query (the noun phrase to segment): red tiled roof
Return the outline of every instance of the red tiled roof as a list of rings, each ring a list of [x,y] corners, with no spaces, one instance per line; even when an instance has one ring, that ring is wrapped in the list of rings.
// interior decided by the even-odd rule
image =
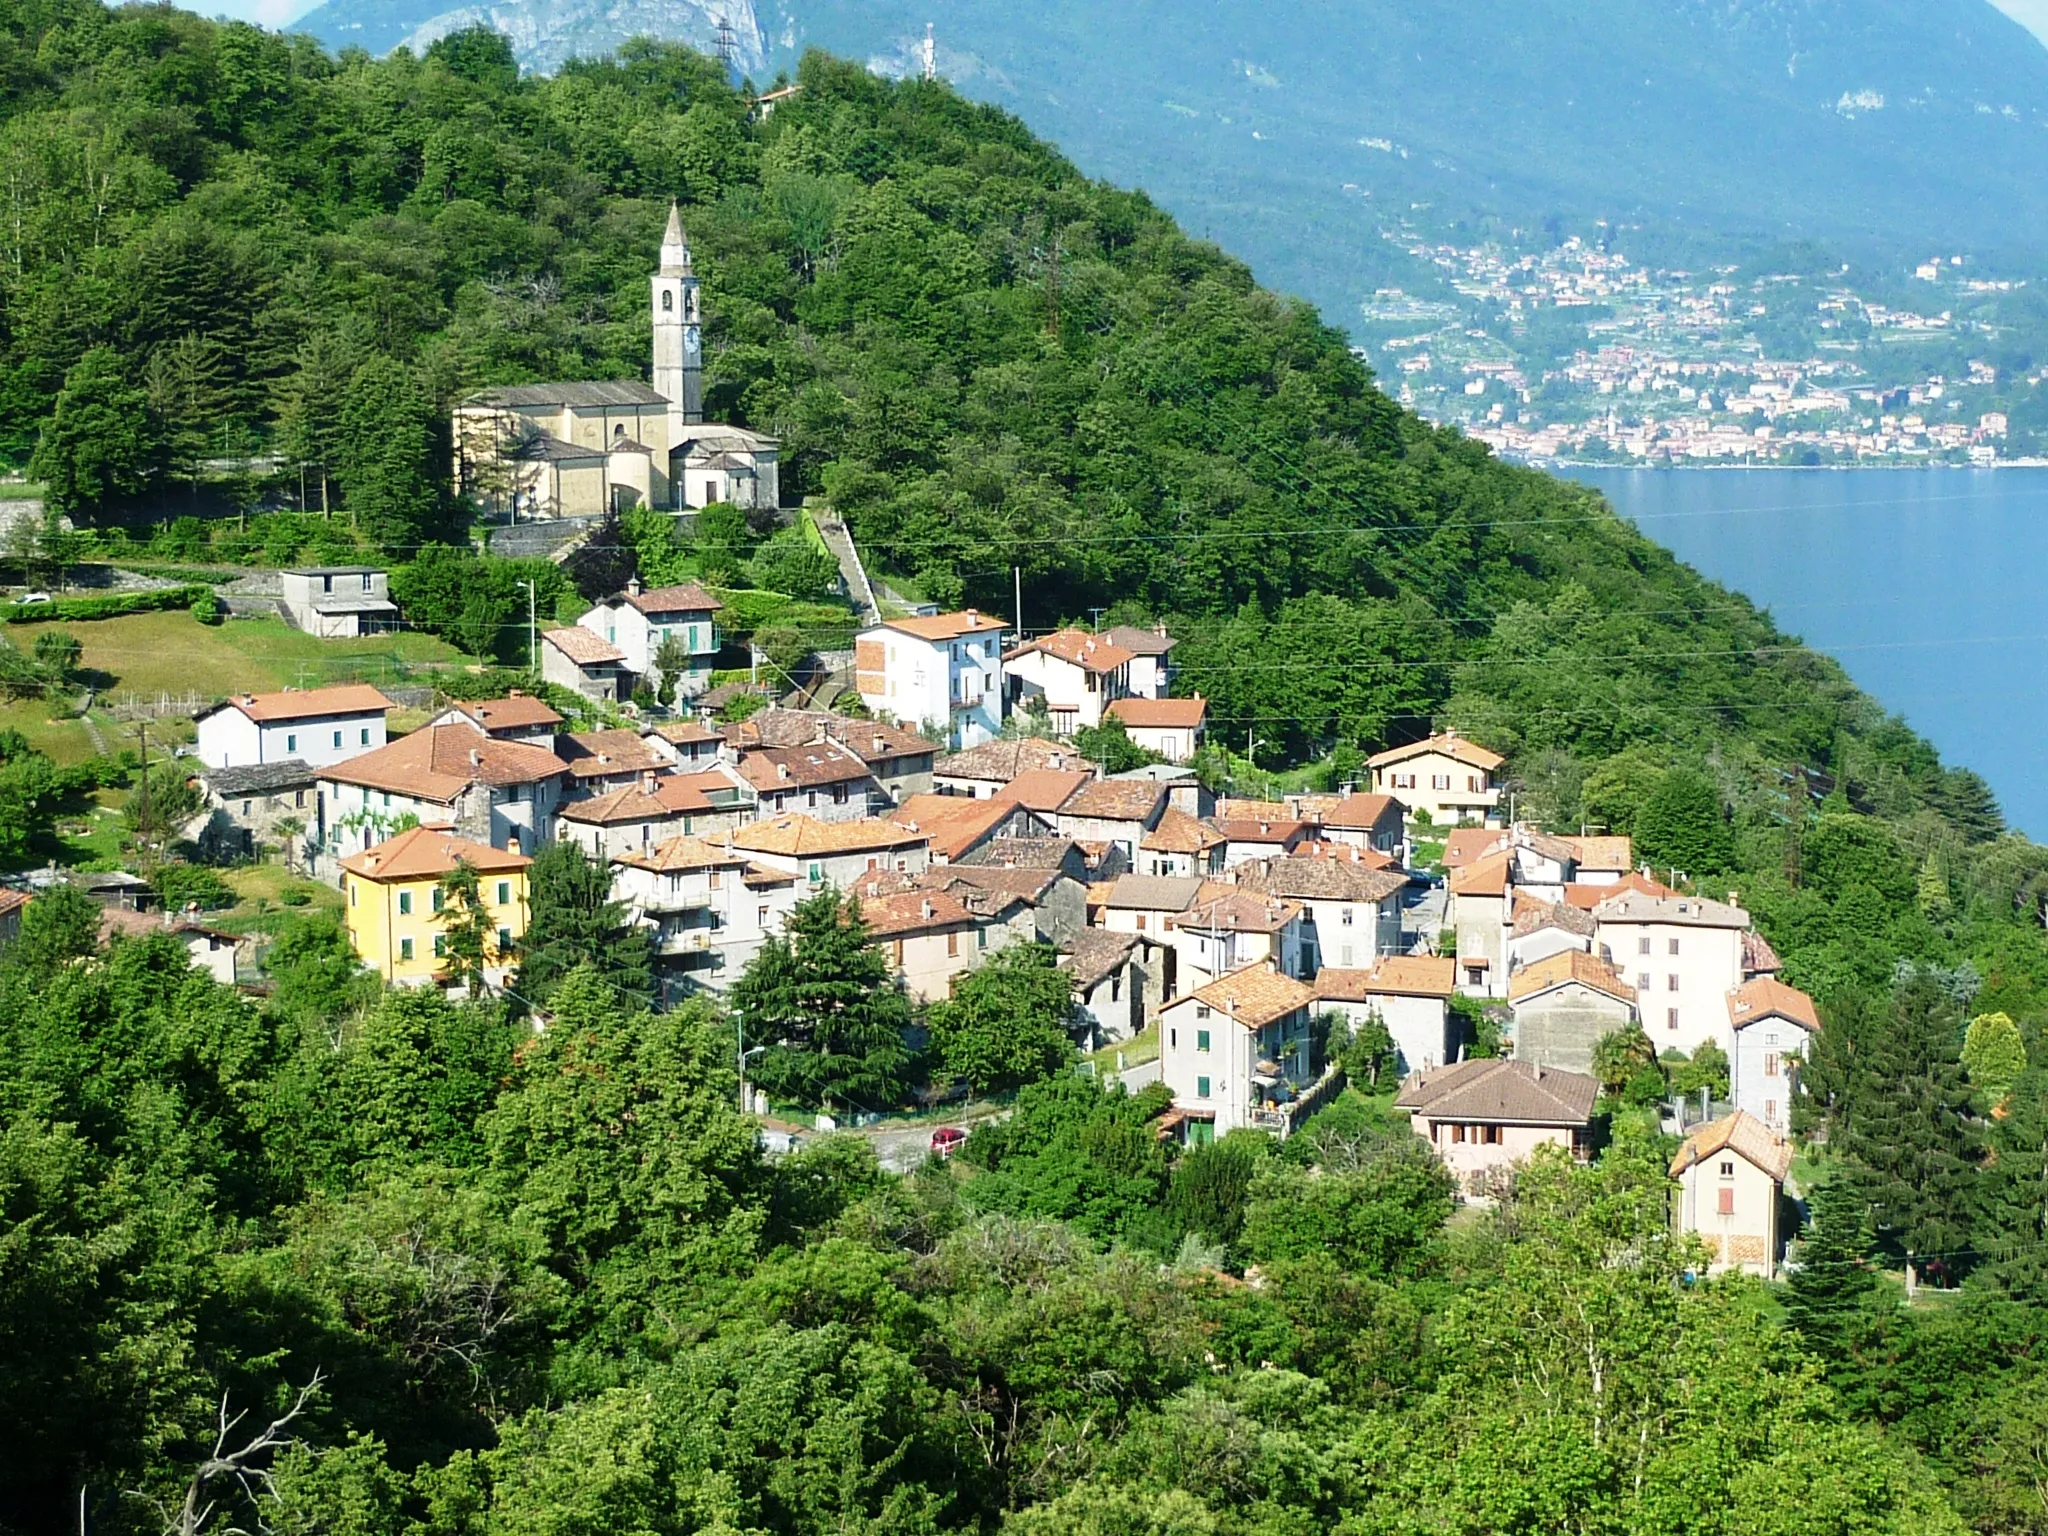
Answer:
[[[706,589],[694,583],[683,583],[637,592],[626,591],[617,596],[646,614],[677,612],[711,612],[721,610],[723,604]]]
[[[1192,698],[1153,699],[1129,697],[1113,701],[1106,712],[1129,727],[1164,729],[1198,729],[1206,721],[1207,701],[1198,695]]]
[[[1609,965],[1587,953],[1574,949],[1556,953],[1523,968],[1510,980],[1509,995],[1511,1002],[1519,1002],[1573,982],[1630,1004],[1636,1001],[1636,989],[1624,981]]]
[[[881,627],[890,628],[929,641],[948,640],[966,635],[1000,631],[1005,627],[1003,621],[971,609],[945,614],[885,620]]]
[[[1814,1001],[1809,995],[1769,976],[1759,976],[1728,993],[1727,1004],[1732,1027],[1740,1030],[1766,1017],[1779,1016],[1812,1031],[1819,1031],[1821,1023]]]
[[[1091,777],[1089,773],[1049,768],[1025,769],[994,795],[994,799],[1044,813],[1057,812]]]
[[[480,871],[502,872],[527,869],[533,861],[526,856],[462,838],[446,827],[417,826],[341,861],[341,868],[363,877],[382,881],[436,879],[454,870],[458,863],[466,863]]]
[[[515,693],[502,698],[474,701],[460,701],[454,706],[478,721],[488,730],[528,728],[563,724],[563,717],[543,700],[526,694]]]
[[[491,738],[466,725],[426,726],[380,748],[316,771],[320,780],[357,785],[450,804],[474,783],[505,786],[543,781],[567,773],[567,764],[541,746]]]
[[[570,733],[561,738],[561,753],[571,773],[579,779],[608,777],[631,772],[651,772],[664,775],[675,766],[671,759],[649,745],[636,731],[624,727],[604,730]]]
[[[1699,1127],[1687,1137],[1670,1164],[1669,1175],[1676,1179],[1693,1166],[1713,1158],[1724,1150],[1735,1152],[1782,1184],[1791,1166],[1792,1150],[1788,1142],[1774,1135],[1762,1122],[1739,1109],[1724,1118]]]
[[[1375,996],[1403,996],[1447,998],[1456,991],[1456,957],[1404,955],[1382,957],[1369,969],[1324,968],[1313,982],[1319,1001],[1364,1002]]]
[[[1081,630],[1065,629],[1026,642],[1005,653],[1005,662],[1034,653],[1046,654],[1097,675],[1106,675],[1128,665],[1135,658],[1134,653],[1106,639]]]
[[[624,652],[592,632],[578,625],[545,630],[540,637],[543,641],[552,645],[573,663],[580,667],[622,663],[626,658]]]
[[[1502,756],[1463,738],[1455,732],[1444,732],[1422,741],[1388,749],[1367,759],[1370,767],[1379,768],[1431,753],[1447,756],[1458,762],[1490,772],[1503,764],[1505,760]]]
[[[233,707],[260,724],[310,718],[385,712],[394,707],[392,701],[371,685],[351,684],[303,690],[289,690],[260,694],[243,694],[230,699],[203,713],[211,714],[222,708]]]

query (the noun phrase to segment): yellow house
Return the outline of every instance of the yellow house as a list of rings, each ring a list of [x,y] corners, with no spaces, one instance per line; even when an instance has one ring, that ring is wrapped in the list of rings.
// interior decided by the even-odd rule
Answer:
[[[464,862],[474,869],[493,935],[486,948],[485,980],[499,986],[509,977],[528,920],[528,857],[459,837],[448,827],[420,825],[341,861],[347,928],[358,956],[393,985],[439,985],[450,977],[445,949],[446,927],[456,912],[444,909],[440,881]]]
[[[1398,801],[1411,817],[1426,812],[1435,825],[1455,825],[1470,822],[1489,826],[1499,820],[1500,776],[1504,757],[1448,731],[1424,740],[1384,751],[1367,760],[1374,777],[1373,791]]]

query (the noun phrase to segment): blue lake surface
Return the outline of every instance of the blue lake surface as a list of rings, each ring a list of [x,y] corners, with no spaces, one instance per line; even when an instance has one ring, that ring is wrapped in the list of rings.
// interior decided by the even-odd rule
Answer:
[[[2048,469],[1775,471],[1574,469],[1563,472],[1604,492],[1622,515],[1691,566],[1767,608],[1782,628],[1837,658],[1858,684],[1934,743],[1947,764],[1974,768],[1993,786],[2013,826],[2048,840],[2048,707]]]

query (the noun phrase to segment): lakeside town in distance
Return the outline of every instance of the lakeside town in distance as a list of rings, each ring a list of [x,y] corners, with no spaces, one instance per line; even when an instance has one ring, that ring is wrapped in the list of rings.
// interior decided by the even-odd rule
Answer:
[[[1982,276],[1964,254],[1931,257],[1897,280],[1826,273],[1752,271],[1727,263],[1682,270],[1642,265],[1607,241],[1572,236],[1538,252],[1496,242],[1463,245],[1404,226],[1382,232],[1405,253],[1414,279],[1378,289],[1361,306],[1358,352],[1407,406],[1464,430],[1505,456],[1533,463],[1807,467],[2038,464],[2047,450],[2030,407],[2044,373],[2025,347],[2035,296],[2025,278]]]

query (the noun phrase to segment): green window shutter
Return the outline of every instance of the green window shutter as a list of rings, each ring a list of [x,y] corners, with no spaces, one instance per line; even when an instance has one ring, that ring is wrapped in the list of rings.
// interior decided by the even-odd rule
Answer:
[[[1211,1034],[1209,1030],[1197,1030],[1197,1051],[1206,1052],[1211,1049]]]
[[[496,900],[499,905],[509,904],[510,898],[510,888],[509,881],[499,881],[497,885],[497,893]]]
[[[430,900],[432,913],[438,914],[443,911],[444,900],[442,891],[437,885],[432,892]]]
[[[398,910],[401,915],[410,915],[412,911],[412,895],[410,891],[400,891],[398,899]]]
[[[411,961],[414,957],[414,941],[410,938],[402,938],[400,942],[400,961]]]
[[[436,935],[433,939],[433,953],[436,958],[444,958],[446,951],[446,941],[444,935]]]
[[[1197,1080],[1197,1098],[1208,1099],[1211,1094],[1211,1079],[1206,1076],[1199,1076]]]

